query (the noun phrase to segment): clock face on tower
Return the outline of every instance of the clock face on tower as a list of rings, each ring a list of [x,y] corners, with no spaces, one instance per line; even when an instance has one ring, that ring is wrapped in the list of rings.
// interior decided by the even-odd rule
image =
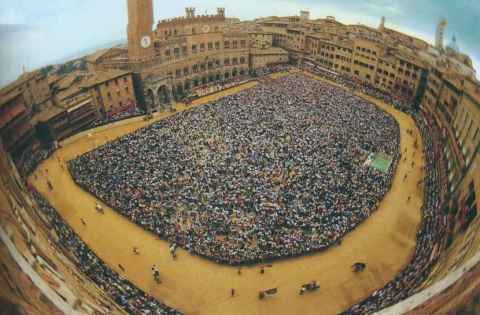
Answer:
[[[209,32],[210,28],[209,25],[204,25],[202,28],[202,32],[206,33]]]
[[[145,48],[146,48],[150,47],[151,43],[151,39],[149,35],[142,37],[141,42],[140,42],[142,47]]]

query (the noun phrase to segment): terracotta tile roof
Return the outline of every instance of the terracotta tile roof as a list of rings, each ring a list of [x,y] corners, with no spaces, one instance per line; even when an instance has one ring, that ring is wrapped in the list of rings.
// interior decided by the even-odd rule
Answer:
[[[83,82],[81,83],[82,87],[87,88],[92,87],[97,85],[114,79],[131,73],[131,71],[114,70],[110,70],[108,71],[98,71],[88,78]]]
[[[26,108],[24,104],[20,104],[8,109],[1,114],[0,117],[0,128],[3,128],[9,122],[22,113],[26,111]]]
[[[9,93],[3,94],[5,95],[0,95],[0,108],[8,102],[15,98],[23,93],[23,91],[14,90]]]
[[[110,50],[110,48],[108,49],[103,49],[96,52],[87,56],[86,60],[88,61],[86,62],[91,62],[93,63],[97,61],[100,58],[106,53]]]
[[[54,106],[52,106],[48,108],[43,110],[39,113],[33,116],[32,120],[32,124],[34,124],[34,125],[38,122],[46,122],[52,118],[65,111],[65,109],[60,107]]]

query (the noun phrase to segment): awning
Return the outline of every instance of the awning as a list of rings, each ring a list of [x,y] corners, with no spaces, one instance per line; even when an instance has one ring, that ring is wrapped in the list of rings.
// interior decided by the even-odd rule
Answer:
[[[67,110],[68,114],[69,113],[76,110],[77,109],[84,106],[85,105],[86,105],[92,102],[91,98],[89,98],[84,101],[79,103],[80,104],[75,105],[72,107],[68,109]]]

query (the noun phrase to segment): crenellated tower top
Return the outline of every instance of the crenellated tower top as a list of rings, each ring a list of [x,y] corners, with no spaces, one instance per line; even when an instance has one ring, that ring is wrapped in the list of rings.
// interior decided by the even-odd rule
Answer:
[[[197,23],[210,23],[208,22],[216,23],[225,21],[225,8],[217,8],[217,13],[214,15],[195,15],[195,8],[191,7],[187,7],[185,10],[185,16],[178,17],[169,19],[160,20],[157,24],[157,29],[164,28],[180,26]]]

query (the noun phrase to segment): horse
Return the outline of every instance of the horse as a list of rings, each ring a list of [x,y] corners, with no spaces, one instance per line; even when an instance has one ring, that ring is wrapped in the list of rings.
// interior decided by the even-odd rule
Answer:
[[[299,295],[303,295],[305,292],[309,292],[314,291],[319,289],[319,286],[316,281],[312,281],[309,283],[305,284],[301,286],[299,291]]]

